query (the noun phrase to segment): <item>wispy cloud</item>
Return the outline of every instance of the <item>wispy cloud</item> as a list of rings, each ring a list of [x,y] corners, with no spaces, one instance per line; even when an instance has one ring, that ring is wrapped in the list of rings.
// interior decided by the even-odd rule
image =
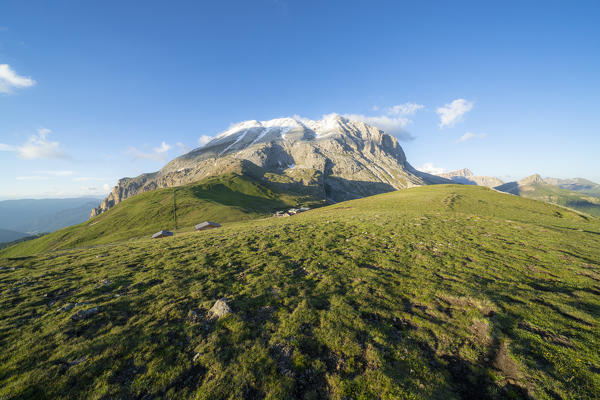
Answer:
[[[177,151],[179,154],[183,154],[187,153],[192,150],[191,148],[183,143],[179,142],[178,142],[174,145],[177,147]]]
[[[440,116],[440,122],[439,127],[440,129],[453,126],[462,120],[464,114],[470,111],[473,107],[475,103],[462,99],[456,99],[450,103],[436,109],[436,113]]]
[[[6,151],[13,152],[17,150],[16,146],[0,143],[0,151]]]
[[[0,93],[11,93],[15,89],[30,87],[35,85],[36,81],[29,77],[20,76],[7,64],[0,64]]]
[[[372,111],[380,111],[380,115],[348,114],[344,114],[343,117],[354,120],[363,122],[376,127],[384,131],[389,134],[393,135],[398,139],[404,141],[410,141],[415,138],[406,130],[406,126],[412,123],[412,120],[408,117],[413,115],[418,111],[424,108],[424,105],[408,102],[381,109],[378,105],[372,106]]]
[[[207,135],[203,135],[198,139],[198,143],[201,147],[204,146],[213,139],[215,138]]]
[[[71,159],[62,149],[59,142],[47,140],[47,136],[52,132],[48,129],[42,128],[43,129],[38,129],[37,134],[31,136],[28,141],[21,145],[11,145],[0,143],[0,151],[6,151],[15,152],[18,157],[24,159]]]
[[[400,140],[405,141],[413,140],[414,138],[410,133],[405,130],[405,128],[411,121],[410,119],[403,117],[391,117],[386,115],[376,116],[368,116],[360,114],[344,114],[343,117],[353,120],[363,122],[367,124],[372,125],[384,131],[389,134],[393,135]]]
[[[414,115],[418,111],[424,108],[424,105],[413,103],[408,102],[401,104],[397,105],[387,108],[388,115]]]
[[[458,139],[457,142],[464,142],[473,139],[481,139],[487,136],[487,134],[483,133],[478,134],[470,132],[467,132]]]
[[[135,147],[131,147],[127,150],[127,154],[131,155],[134,159],[139,160],[146,160],[165,161],[168,155],[168,151],[172,148],[172,146],[163,141],[160,146],[152,148],[152,151],[147,152],[140,150]]]
[[[435,167],[433,163],[427,162],[429,163],[425,163],[421,166],[416,168],[418,170],[426,173],[433,174],[440,174],[445,172],[445,168]]]

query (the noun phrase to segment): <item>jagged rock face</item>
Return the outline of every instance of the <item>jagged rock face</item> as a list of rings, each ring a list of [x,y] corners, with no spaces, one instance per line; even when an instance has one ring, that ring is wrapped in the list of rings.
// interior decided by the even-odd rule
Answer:
[[[454,177],[472,177],[473,173],[468,169],[464,168],[462,169],[445,173],[438,174],[438,176],[444,177],[450,179]]]
[[[319,121],[296,118],[284,118],[267,121],[247,121],[233,126],[205,145],[171,161],[158,172],[141,175],[135,178],[123,178],[97,209],[92,210],[92,217],[137,194],[160,188],[183,185],[228,172],[235,172],[252,175],[282,189],[307,192],[317,197],[333,201],[341,201],[413,186],[437,183],[448,183],[446,179],[415,170],[406,160],[404,152],[395,138],[372,126],[335,115],[330,115]]]
[[[491,187],[495,187],[503,184],[504,182],[496,177],[484,176],[476,176],[468,169],[465,168],[460,170],[439,174],[437,175],[451,180],[456,183],[475,185]]]
[[[534,174],[530,176],[529,176],[518,181],[517,183],[521,186],[527,185],[542,184],[546,183],[543,179],[539,174]]]

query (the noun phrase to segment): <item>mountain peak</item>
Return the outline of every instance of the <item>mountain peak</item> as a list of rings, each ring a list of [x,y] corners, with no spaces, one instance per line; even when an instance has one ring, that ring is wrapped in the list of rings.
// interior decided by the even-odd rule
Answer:
[[[122,201],[137,194],[156,189],[193,183],[209,177],[230,173],[252,176],[277,190],[301,192],[308,196],[334,202],[362,197],[408,187],[434,183],[449,183],[446,179],[420,172],[408,164],[403,150],[396,138],[373,126],[335,114],[328,114],[318,121],[296,116],[263,121],[249,120],[234,124],[203,146],[170,161],[159,171],[140,175],[134,178],[123,178],[99,207],[92,212],[92,216],[107,210]]]
[[[463,168],[463,169],[453,171],[445,173],[440,174],[437,176],[441,176],[449,178],[452,177],[472,177],[473,175],[472,171],[467,168]]]
[[[541,184],[546,183],[540,175],[536,173],[520,180],[517,182],[519,186],[526,185]]]

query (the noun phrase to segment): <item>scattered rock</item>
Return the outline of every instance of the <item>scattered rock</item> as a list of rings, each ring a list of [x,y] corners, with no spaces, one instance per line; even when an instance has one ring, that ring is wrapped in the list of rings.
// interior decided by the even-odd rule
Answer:
[[[86,310],[79,310],[71,316],[71,320],[76,321],[83,320],[98,313],[99,311],[98,307],[94,307]]]
[[[193,358],[193,362],[195,362],[202,354],[203,353],[199,352],[195,354]]]
[[[217,300],[213,306],[209,311],[213,318],[215,318],[219,319],[224,316],[232,312],[227,302],[228,302],[227,298],[222,298],[218,300]]]

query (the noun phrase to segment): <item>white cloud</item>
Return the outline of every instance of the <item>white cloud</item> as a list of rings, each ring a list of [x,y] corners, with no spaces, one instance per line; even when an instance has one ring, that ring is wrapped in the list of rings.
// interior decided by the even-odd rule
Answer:
[[[26,143],[16,146],[0,143],[0,151],[8,151],[15,152],[19,158],[26,159],[67,159],[71,158],[61,149],[59,142],[49,141],[46,137],[52,132],[48,129],[43,128],[38,130],[38,134],[30,137]]]
[[[385,115],[379,116],[367,116],[360,114],[344,114],[343,117],[353,120],[363,122],[376,127],[384,131],[389,134],[393,135],[400,140],[407,141],[413,140],[415,138],[403,128],[407,125],[412,122],[410,119],[402,117],[390,117]]]
[[[201,147],[204,146],[213,139],[215,138],[207,135],[203,135],[198,139],[198,143]]]
[[[425,163],[421,166],[416,168],[418,170],[426,173],[433,174],[440,174],[445,172],[445,168],[435,167],[433,163]]]
[[[172,146],[163,141],[159,147],[156,147],[152,149],[158,154],[160,154],[167,153],[172,147]]]
[[[20,76],[7,64],[0,64],[0,93],[11,93],[13,89],[17,89],[24,88],[32,86],[36,84],[35,80],[34,80],[29,77]]]
[[[103,190],[107,192],[110,192],[112,188],[109,184],[105,183],[102,187]]]
[[[458,139],[457,142],[462,142],[473,139],[479,139],[483,138],[487,136],[488,135],[484,133],[478,134],[470,132],[467,132]]]
[[[127,150],[127,154],[131,155],[134,159],[139,160],[145,160],[166,161],[168,155],[168,151],[172,148],[172,146],[163,141],[160,146],[153,148],[151,152],[145,152],[140,150],[135,147],[131,147]]]
[[[401,104],[397,105],[387,108],[388,115],[414,115],[418,111],[424,108],[424,105],[413,103],[408,102]]]
[[[384,131],[389,134],[393,135],[398,139],[404,141],[409,141],[415,139],[410,133],[406,131],[405,127],[413,122],[407,117],[413,115],[418,111],[424,108],[424,105],[408,102],[396,105],[382,109],[381,115],[368,116],[361,114],[343,114],[342,116],[349,119],[363,122],[376,127]],[[372,107],[372,111],[379,111],[380,107],[376,105]]]
[[[457,99],[446,105],[442,107],[437,108],[436,112],[440,117],[440,121],[439,128],[450,127],[461,121],[464,114],[470,111],[473,107],[475,103],[462,99]]]

